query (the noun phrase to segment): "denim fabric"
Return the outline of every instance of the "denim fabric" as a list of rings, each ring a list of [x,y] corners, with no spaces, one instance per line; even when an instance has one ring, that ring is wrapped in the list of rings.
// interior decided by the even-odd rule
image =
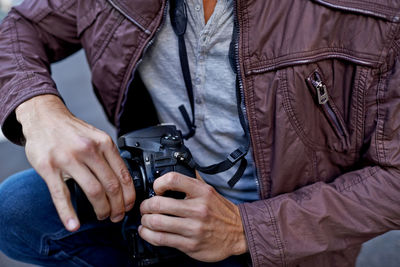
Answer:
[[[71,233],[66,230],[59,219],[46,185],[39,175],[32,169],[11,176],[0,185],[0,250],[11,258],[29,263],[45,266],[105,266],[136,266],[128,253],[128,244],[124,241],[121,231],[121,223],[114,224],[107,220],[102,222],[98,221],[82,225],[77,232]],[[232,257],[222,262],[211,264],[202,263],[185,257],[174,262],[169,263],[168,266],[242,266],[241,258]]]

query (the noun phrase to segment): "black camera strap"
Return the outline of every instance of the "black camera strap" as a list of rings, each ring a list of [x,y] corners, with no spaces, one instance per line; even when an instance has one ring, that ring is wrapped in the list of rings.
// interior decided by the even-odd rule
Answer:
[[[196,130],[195,119],[195,111],[194,96],[192,82],[188,60],[187,51],[184,37],[187,25],[187,13],[185,0],[170,0],[170,16],[173,29],[178,38],[180,62],[184,80],[190,103],[192,114],[192,121],[184,105],[179,106],[179,109],[189,130],[189,132],[183,136],[186,140],[194,136]],[[238,148],[234,151],[223,161],[219,163],[205,167],[198,165],[191,156],[187,163],[189,166],[207,174],[214,174],[226,171],[234,166],[239,161],[241,161],[239,167],[233,177],[228,182],[228,184],[232,189],[242,176],[247,166],[247,161],[245,157],[248,152],[250,144],[249,143],[249,137],[246,130],[244,131],[247,141],[248,139],[246,146]],[[237,97],[240,121],[243,129],[245,129],[245,124],[243,114],[240,109],[241,105],[241,100],[240,95],[237,91]],[[239,91],[238,82],[237,82],[237,88]],[[230,57],[232,51],[230,51]]]
[[[185,42],[184,37],[186,31],[187,23],[187,15],[186,4],[184,0],[170,0],[171,5],[170,12],[171,22],[173,29],[178,38],[179,52],[181,67],[185,84],[187,91],[190,103],[192,114],[192,121],[184,105],[179,106],[179,109],[182,115],[189,130],[189,132],[183,136],[186,140],[194,136],[196,130],[195,119],[195,113],[194,96],[190,71],[188,59],[186,46]]]

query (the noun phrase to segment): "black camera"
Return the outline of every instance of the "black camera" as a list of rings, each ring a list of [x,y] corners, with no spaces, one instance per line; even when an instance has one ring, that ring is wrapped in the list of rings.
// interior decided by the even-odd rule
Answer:
[[[138,228],[141,223],[141,216],[139,208],[142,201],[155,195],[153,188],[154,181],[159,177],[169,172],[177,172],[185,175],[189,177],[195,178],[194,162],[189,149],[184,145],[181,132],[173,125],[160,125],[131,132],[118,138],[118,146],[121,152],[121,156],[125,162],[132,177],[136,192],[136,199],[134,208],[128,213],[127,213],[123,223],[123,234],[129,247],[133,260],[137,266],[145,266],[157,263],[164,262],[182,255],[179,251],[171,248],[164,248],[154,247],[142,239],[138,234]],[[71,199],[77,211],[79,219],[83,222],[89,222],[95,220],[96,216],[90,203],[83,192],[71,178],[67,182],[71,195]],[[182,199],[186,196],[181,192],[166,192],[164,196]]]
[[[118,146],[121,151],[121,156],[124,160],[134,181],[137,197],[136,203],[140,203],[144,199],[154,196],[153,185],[155,179],[169,172],[176,172],[195,178],[195,170],[188,165],[192,158],[190,151],[184,144],[181,132],[172,125],[160,125],[132,132],[122,136],[118,140]],[[184,198],[184,194],[177,192],[167,192],[165,196],[177,198]]]

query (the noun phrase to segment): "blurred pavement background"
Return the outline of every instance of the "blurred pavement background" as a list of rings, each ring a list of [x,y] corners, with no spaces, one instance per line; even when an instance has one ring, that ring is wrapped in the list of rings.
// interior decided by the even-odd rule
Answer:
[[[107,121],[103,111],[96,99],[92,90],[90,80],[90,72],[85,59],[84,52],[80,51],[69,58],[52,66],[53,77],[69,109],[78,117],[115,137],[115,130]],[[393,231],[376,238],[364,244],[362,251],[358,259],[357,267],[400,267],[400,231]],[[0,183],[11,174],[31,167],[25,157],[23,148],[12,144],[4,139],[0,130]],[[0,267],[26,267],[33,266],[12,260],[0,252]],[[0,20],[12,4],[17,4],[22,0],[0,0]]]

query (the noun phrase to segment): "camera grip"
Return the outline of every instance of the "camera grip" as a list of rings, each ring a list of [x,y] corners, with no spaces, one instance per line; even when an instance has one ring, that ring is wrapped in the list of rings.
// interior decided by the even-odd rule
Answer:
[[[97,217],[91,204],[87,198],[83,191],[77,183],[72,179],[68,179],[66,182],[68,188],[70,192],[71,197],[71,201],[74,208],[81,223],[84,223],[96,220],[98,218]]]

